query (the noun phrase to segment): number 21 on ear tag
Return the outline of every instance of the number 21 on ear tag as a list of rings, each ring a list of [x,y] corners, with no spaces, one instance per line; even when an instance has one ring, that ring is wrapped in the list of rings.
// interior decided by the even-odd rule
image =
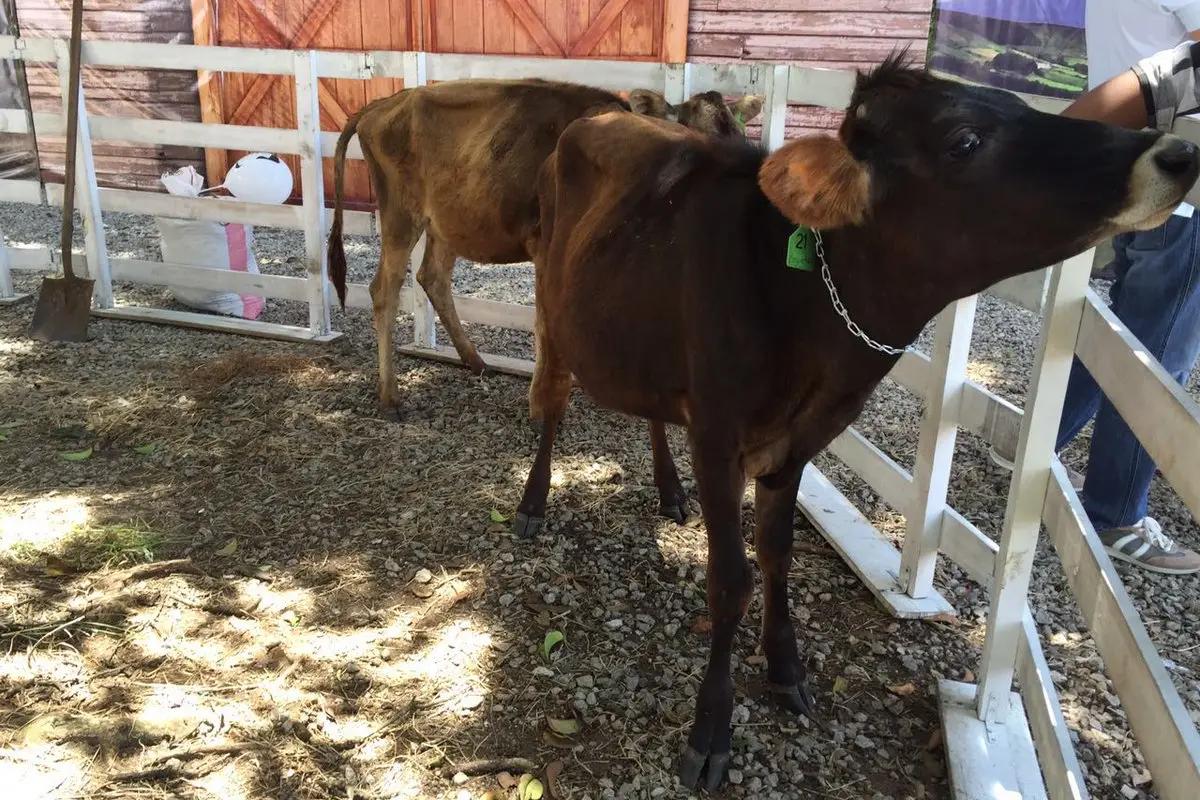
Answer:
[[[814,267],[815,255],[814,238],[811,230],[805,227],[799,227],[789,236],[786,258],[786,264],[788,268],[804,271],[812,271]]]

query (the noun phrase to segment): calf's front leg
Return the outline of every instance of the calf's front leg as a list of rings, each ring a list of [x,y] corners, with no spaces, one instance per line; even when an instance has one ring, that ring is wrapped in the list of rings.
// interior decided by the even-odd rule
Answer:
[[[752,578],[740,531],[740,508],[745,479],[730,442],[712,443],[701,438],[693,443],[693,463],[708,540],[707,585],[708,608],[712,625],[712,639],[708,666],[697,697],[696,715],[679,771],[680,782],[689,790],[695,787],[707,761],[706,787],[713,792],[723,780],[730,756],[733,687],[730,670],[731,648],[736,630],[748,606],[752,589]]]
[[[790,711],[812,715],[813,699],[806,681],[806,670],[799,656],[795,633],[788,607],[788,578],[793,546],[793,524],[797,494],[805,461],[791,460],[779,472],[757,479],[755,490],[755,549],[764,584],[764,612],[761,641],[768,667],[768,688],[776,701]]]

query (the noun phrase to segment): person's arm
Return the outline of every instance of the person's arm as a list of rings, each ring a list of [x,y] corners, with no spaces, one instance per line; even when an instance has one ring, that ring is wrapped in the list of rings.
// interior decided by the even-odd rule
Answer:
[[[1062,114],[1070,117],[1096,120],[1135,129],[1147,126],[1170,131],[1177,116],[1188,114],[1200,109],[1200,81],[1196,75],[1200,65],[1200,42],[1189,41],[1139,61],[1136,65],[1076,99]]]
[[[1080,96],[1061,112],[1061,116],[1100,121],[1127,128],[1140,129],[1147,126],[1147,108],[1137,74],[1131,68]]]

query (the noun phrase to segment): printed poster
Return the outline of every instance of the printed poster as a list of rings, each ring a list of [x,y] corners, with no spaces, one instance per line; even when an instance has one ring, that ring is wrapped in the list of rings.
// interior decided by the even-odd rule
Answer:
[[[1071,99],[1087,89],[1087,64],[1084,25],[1085,0],[937,0],[928,68],[935,74],[1031,95]]]

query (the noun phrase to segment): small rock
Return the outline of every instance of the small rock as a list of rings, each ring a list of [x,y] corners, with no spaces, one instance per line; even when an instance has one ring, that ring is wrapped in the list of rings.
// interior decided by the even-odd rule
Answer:
[[[621,628],[624,622],[621,619],[617,618],[608,621],[604,623],[606,628],[610,630],[617,630]]]
[[[1120,790],[1122,795],[1129,800],[1133,800],[1138,797],[1138,791],[1125,783]]]
[[[466,783],[470,779],[464,772],[458,772],[454,774],[452,779],[455,784],[460,786]]]
[[[589,674],[584,674],[577,677],[576,680],[577,685],[583,688],[593,688],[595,684],[594,677]]]
[[[734,785],[740,785],[744,779],[743,773],[739,770],[735,769],[730,769],[727,776],[730,783]]]
[[[387,571],[393,573],[398,572],[400,568],[397,562],[393,558],[389,557],[384,561],[384,566]]]
[[[511,606],[515,599],[513,595],[509,593],[506,593],[500,596],[499,601],[500,605],[506,607]]]
[[[533,673],[535,676],[548,677],[552,677],[554,674],[552,670],[544,666],[539,665],[533,669]]]
[[[859,748],[867,750],[874,748],[874,743],[868,738],[862,735],[860,735],[855,738],[855,743]]]
[[[418,583],[429,583],[432,579],[432,574],[428,569],[422,568],[417,571],[413,579]]]

